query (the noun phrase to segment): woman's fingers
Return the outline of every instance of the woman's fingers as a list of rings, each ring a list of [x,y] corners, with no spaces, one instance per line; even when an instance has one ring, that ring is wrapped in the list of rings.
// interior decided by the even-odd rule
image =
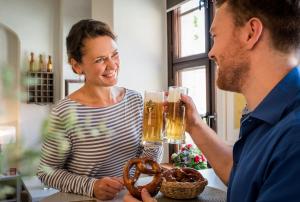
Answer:
[[[94,185],[94,194],[96,198],[103,200],[112,199],[122,190],[123,186],[122,180],[114,177],[103,177],[103,178],[96,181]]]
[[[123,186],[123,182],[121,180],[114,177],[106,179],[106,184],[107,182],[108,186],[119,191],[122,190]]]

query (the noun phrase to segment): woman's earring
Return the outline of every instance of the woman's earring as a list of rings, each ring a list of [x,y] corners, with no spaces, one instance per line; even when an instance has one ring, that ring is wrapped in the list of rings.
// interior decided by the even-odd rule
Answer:
[[[79,75],[78,73],[78,78],[79,82],[83,82],[84,80],[84,76],[81,72]]]

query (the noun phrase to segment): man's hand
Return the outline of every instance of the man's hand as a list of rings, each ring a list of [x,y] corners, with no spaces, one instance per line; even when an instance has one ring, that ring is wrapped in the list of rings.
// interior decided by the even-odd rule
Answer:
[[[142,200],[144,202],[157,202],[157,200],[151,197],[148,191],[146,190],[148,189],[143,188],[141,192]],[[123,202],[140,202],[142,201],[138,200],[131,195],[130,195],[129,191],[125,196],[123,200],[125,201]]]
[[[202,121],[200,116],[193,101],[190,96],[185,95],[181,95],[181,101],[185,104],[186,110],[186,131],[190,133],[191,133],[192,128],[196,126],[198,123]]]
[[[121,178],[113,177],[103,177],[95,182],[94,185],[93,189],[94,195],[97,199],[104,200],[109,200],[114,198],[123,188],[124,184],[122,179]]]

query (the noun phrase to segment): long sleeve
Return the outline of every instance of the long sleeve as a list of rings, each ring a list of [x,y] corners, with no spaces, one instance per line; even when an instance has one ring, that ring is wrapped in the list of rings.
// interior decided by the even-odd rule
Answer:
[[[64,168],[66,164],[72,148],[72,144],[66,133],[64,125],[64,121],[60,118],[58,113],[54,109],[50,116],[45,132],[41,153],[41,158],[40,163],[37,174],[39,178],[45,185],[58,189],[63,192],[70,192],[85,195],[91,197],[93,196],[93,185],[96,180],[95,178],[91,178],[83,175],[80,175],[69,172]]]
[[[159,163],[161,162],[162,158],[163,150],[163,146],[161,145],[145,145],[140,147],[142,147],[142,152],[141,156],[144,156],[152,158],[158,162]]]

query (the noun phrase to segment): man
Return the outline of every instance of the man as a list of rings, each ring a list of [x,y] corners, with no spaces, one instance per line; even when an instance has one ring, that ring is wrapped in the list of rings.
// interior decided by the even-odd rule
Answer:
[[[300,172],[300,67],[295,67],[299,64],[300,32],[300,0],[216,0],[216,8],[215,17],[211,26],[211,34],[214,40],[214,44],[209,54],[210,59],[214,60],[218,66],[217,84],[220,89],[244,94],[247,102],[247,107],[251,112],[241,118],[240,137],[232,149],[221,141],[214,132],[201,121],[191,99],[186,96],[181,96],[187,107],[187,130],[191,135],[194,141],[202,151],[221,180],[228,185],[227,201],[241,202],[260,201],[299,201],[300,195],[300,181],[296,180]]]
[[[147,190],[146,188],[143,188],[141,192],[141,194],[143,202],[157,202],[157,200],[151,197],[151,196]],[[124,202],[140,202],[140,201],[136,199],[131,195],[128,193],[127,193],[124,198],[124,200],[123,198]]]
[[[300,195],[300,181],[296,180],[300,172],[300,68],[299,63],[300,51],[300,0],[215,0],[216,7],[214,20],[211,26],[211,34],[214,40],[214,44],[209,54],[210,58],[215,61],[218,67],[217,84],[220,89],[243,94],[247,102],[247,108],[251,112],[241,118],[241,126],[239,139],[232,148],[223,143],[213,131],[201,120],[191,99],[187,96],[182,95],[182,100],[186,103],[187,123],[187,129],[196,144],[205,155],[216,173],[224,183],[228,185],[227,202],[278,201],[299,201]]]

